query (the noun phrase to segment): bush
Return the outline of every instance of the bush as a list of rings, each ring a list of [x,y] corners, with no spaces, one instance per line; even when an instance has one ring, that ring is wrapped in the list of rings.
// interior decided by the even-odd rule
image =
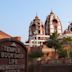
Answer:
[[[59,50],[58,52],[59,56],[59,58],[63,58],[67,57],[67,51],[63,50]]]
[[[29,56],[29,58],[36,58],[44,56],[43,55],[43,53],[41,52],[33,52],[27,56]]]

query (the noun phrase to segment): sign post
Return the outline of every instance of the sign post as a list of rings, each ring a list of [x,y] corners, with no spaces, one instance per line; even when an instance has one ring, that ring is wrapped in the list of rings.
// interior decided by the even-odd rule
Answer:
[[[27,50],[23,43],[19,41],[12,39],[4,39],[0,40],[0,72],[27,72]]]

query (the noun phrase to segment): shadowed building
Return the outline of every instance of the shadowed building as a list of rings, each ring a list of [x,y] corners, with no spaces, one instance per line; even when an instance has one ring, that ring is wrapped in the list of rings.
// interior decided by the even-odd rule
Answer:
[[[20,40],[22,39],[18,36],[14,37],[2,31],[0,31],[0,39],[8,38],[17,39],[15,40]]]

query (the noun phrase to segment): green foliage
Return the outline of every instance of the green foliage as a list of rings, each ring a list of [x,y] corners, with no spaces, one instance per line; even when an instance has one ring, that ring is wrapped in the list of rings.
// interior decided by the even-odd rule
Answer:
[[[47,46],[51,48],[55,48],[55,50],[61,48],[62,47],[61,44],[57,38],[58,36],[58,34],[56,32],[52,34],[46,43]]]
[[[47,41],[46,44],[48,47],[56,49],[55,50],[55,55],[62,47],[62,46],[60,42],[57,38],[58,36],[57,32],[53,33]],[[63,51],[62,54],[60,50],[59,54],[62,56],[64,56]]]
[[[70,58],[72,58],[72,51],[70,51],[69,56],[70,54]]]
[[[47,46],[51,48],[52,48],[54,43],[53,40],[49,39],[46,43]]]
[[[55,40],[56,40],[58,36],[57,32],[54,32],[54,34],[53,32],[51,36],[50,34],[50,39]]]
[[[59,40],[54,40],[50,39],[46,42],[48,43],[46,44],[48,47],[57,49],[61,48],[61,42],[60,44]]]
[[[70,58],[72,57],[72,53],[71,49],[72,43],[72,38],[70,37],[64,37],[62,41],[62,44],[65,45],[69,46],[69,48],[67,50],[67,57]]]
[[[60,49],[62,50],[58,50],[59,58],[63,58],[67,57],[67,52],[68,51],[64,50]]]
[[[72,38],[70,37],[65,38],[64,36],[62,43],[64,44],[71,45],[72,45]]]
[[[27,56],[29,56],[29,58],[37,58],[42,56],[43,54],[44,53],[40,52],[35,51],[37,52],[33,52]]]
[[[72,51],[68,50],[70,51],[66,51],[62,49],[62,46],[65,45],[72,46],[72,38],[71,37],[63,38],[62,41],[60,41],[57,39],[58,35],[56,31],[55,34],[54,32],[46,42],[46,45],[51,48],[54,48],[56,53],[57,51],[60,57],[69,57],[67,58],[72,57]]]

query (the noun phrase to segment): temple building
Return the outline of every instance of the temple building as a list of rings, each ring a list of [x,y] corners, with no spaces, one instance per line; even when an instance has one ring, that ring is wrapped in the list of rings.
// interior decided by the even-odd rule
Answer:
[[[42,22],[41,21],[38,16],[35,16],[35,18],[31,23],[29,27],[29,38],[30,40],[32,36],[35,35],[44,35],[45,33],[44,27]]]
[[[48,55],[48,57],[52,57],[53,58],[55,54],[54,55],[55,51],[56,50],[46,47],[48,46],[45,46],[44,42],[48,40],[51,34],[52,36],[52,33],[57,32],[58,36],[58,39],[61,40],[65,37],[71,37],[72,39],[72,23],[69,24],[66,30],[63,31],[62,28],[62,24],[58,16],[57,16],[52,10],[46,18],[45,22],[43,23],[39,17],[39,16],[36,15],[35,17],[30,23],[29,29],[29,33],[28,40],[25,44],[28,50],[28,52],[31,52],[29,53],[34,52],[38,50],[39,51],[40,50],[46,55]],[[64,45],[64,48],[68,46],[66,45]]]
[[[33,18],[33,22],[32,20],[29,27],[29,39],[28,39],[30,46],[39,46],[43,44],[43,42],[45,42],[49,37],[49,35],[45,35],[45,29],[44,25],[38,16],[36,15],[34,19]]]
[[[69,27],[65,30],[64,31],[61,36],[58,37],[61,39],[65,37],[67,38],[68,37],[72,37],[72,23],[71,23],[67,26]]]
[[[62,25],[60,20],[58,16],[57,17],[53,11],[51,11],[49,15],[47,17],[45,23],[45,33],[46,35],[50,35],[55,32],[57,32],[60,36],[62,33]]]
[[[52,33],[56,32],[60,35],[62,35],[62,25],[60,20],[58,16],[57,17],[53,11],[51,11],[49,15],[47,17],[44,24],[43,22],[42,22],[40,18],[36,15],[35,17],[31,22],[29,28],[29,33],[28,42],[25,44],[27,45],[31,46],[30,47],[43,45],[43,41],[44,43],[47,39],[48,41],[48,39]]]
[[[68,26],[68,27],[64,32],[64,34],[72,34],[72,24],[71,22]]]
[[[69,24],[66,30],[63,31],[62,28],[62,24],[58,16],[57,16],[52,10],[46,18],[45,22],[43,23],[39,17],[39,16],[36,15],[34,19],[30,22],[29,31],[29,33],[28,40],[25,44],[28,50],[28,53],[31,53],[36,51],[37,52],[41,51],[43,53],[43,57],[40,59],[45,59],[46,60],[51,59],[55,59],[53,58],[58,59],[59,57],[58,53],[55,53],[55,49],[53,48],[48,48],[50,47],[46,46],[45,41],[47,41],[50,37],[52,34],[56,32],[58,34],[58,38],[56,39],[59,39],[60,42],[62,42],[64,38],[68,38],[68,37],[72,38],[72,23]],[[64,42],[62,46],[64,48],[62,49],[69,50],[67,49],[72,49],[72,45],[68,44],[66,43],[68,42]]]

